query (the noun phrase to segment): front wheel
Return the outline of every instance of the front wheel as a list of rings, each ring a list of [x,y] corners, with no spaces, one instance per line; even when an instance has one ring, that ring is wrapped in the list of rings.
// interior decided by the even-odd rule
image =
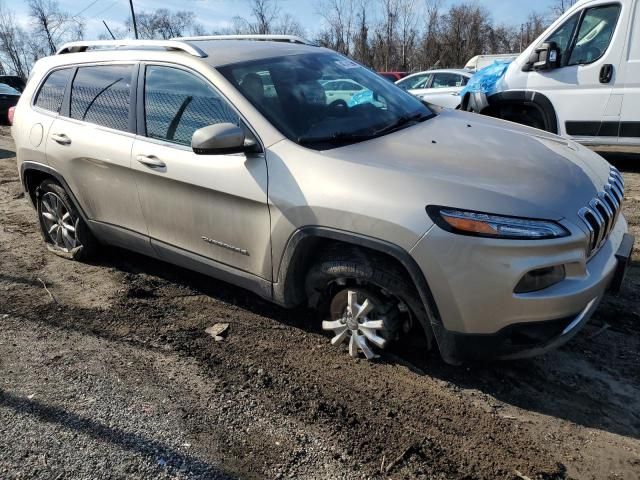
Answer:
[[[74,206],[69,196],[63,187],[53,180],[44,180],[38,188],[37,195],[37,211],[43,239],[51,251],[65,258],[77,260],[86,259],[96,251],[96,241]]]
[[[377,352],[388,348],[391,344],[400,339],[421,323],[418,319],[427,316],[413,285],[396,265],[385,258],[354,248],[340,246],[327,252],[309,271],[306,282],[307,294],[311,302],[319,308],[323,318],[322,329],[332,333],[331,343],[336,346],[347,345],[349,353],[352,357],[358,357],[361,351],[368,360],[378,357]],[[428,347],[431,342],[431,335],[427,335]]]

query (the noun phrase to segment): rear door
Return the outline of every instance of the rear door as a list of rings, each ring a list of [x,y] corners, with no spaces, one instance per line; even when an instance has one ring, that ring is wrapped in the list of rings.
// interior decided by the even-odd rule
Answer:
[[[636,150],[640,150],[640,2],[636,1],[634,6],[635,10],[630,21],[629,32],[628,50],[624,59],[625,63],[624,82],[624,97],[621,116],[620,134],[619,143],[626,146],[635,146]]]
[[[24,95],[19,106],[20,125],[24,125],[26,128],[14,129],[14,135],[16,135],[16,145],[19,149],[17,155],[23,161],[30,161],[47,164],[46,151],[47,142],[45,140],[48,136],[50,128],[61,109],[66,90],[71,79],[74,68],[67,67],[54,70],[47,75],[42,83],[37,87],[32,106],[21,104],[27,101],[28,96]]]
[[[629,4],[599,1],[589,3],[565,20],[545,41],[557,43],[560,51],[560,68],[543,71],[530,71],[525,75],[526,89],[543,93],[552,102],[557,114],[560,134],[570,136],[585,144],[596,143],[608,144],[617,142],[622,96],[612,96],[614,89],[618,90],[622,84],[618,69],[626,37],[626,19],[624,10]]]
[[[55,119],[47,137],[46,153],[50,165],[62,174],[90,221],[100,227],[122,230],[142,235],[146,241],[146,227],[140,206],[134,177],[130,169],[131,151],[135,135],[132,131],[133,117],[131,106],[133,81],[136,77],[137,65],[129,63],[117,64],[81,66],[75,72],[70,93],[65,99],[60,116]],[[137,245],[124,244],[128,247],[139,250]]]
[[[460,102],[460,98],[459,93],[466,82],[466,77],[454,72],[438,72],[433,74],[433,78],[427,89],[421,90],[417,90],[414,94],[427,101],[446,108],[454,108],[458,106]]]
[[[197,129],[218,123],[244,124],[236,111],[208,80],[196,72],[172,65],[147,64],[144,73],[144,92],[140,91],[138,107],[141,114],[138,136],[134,144],[132,157],[144,215],[152,243],[165,259],[179,263],[196,255],[197,262],[208,259],[217,263],[216,267],[223,268],[220,263],[271,281],[270,219],[267,201],[267,165],[263,154],[196,155],[191,148],[191,137]]]

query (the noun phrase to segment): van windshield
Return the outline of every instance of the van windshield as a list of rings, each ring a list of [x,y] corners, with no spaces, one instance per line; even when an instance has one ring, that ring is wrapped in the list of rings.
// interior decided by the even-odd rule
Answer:
[[[355,143],[387,134],[433,117],[434,113],[416,98],[359,64],[340,55],[328,52],[287,56],[233,64],[218,69],[267,119],[287,137],[299,144],[319,150]]]

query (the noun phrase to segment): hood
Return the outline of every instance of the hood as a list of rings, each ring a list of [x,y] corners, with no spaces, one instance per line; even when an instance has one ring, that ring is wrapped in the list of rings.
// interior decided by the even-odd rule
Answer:
[[[542,131],[480,115],[445,110],[436,117],[406,129],[369,141],[323,152],[327,156],[344,161],[354,162],[389,171],[389,175],[383,177],[389,182],[405,182],[404,192],[414,194],[418,190],[425,205],[434,204],[499,214],[549,219],[577,221],[577,212],[603,188],[609,175],[609,164],[601,157],[576,143]],[[396,187],[395,192],[404,190]]]

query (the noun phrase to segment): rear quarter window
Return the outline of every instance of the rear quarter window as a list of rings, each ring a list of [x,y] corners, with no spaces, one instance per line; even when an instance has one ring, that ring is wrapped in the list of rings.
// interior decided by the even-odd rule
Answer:
[[[108,66],[92,66],[79,68],[74,80],[71,92],[71,118],[118,130],[127,131],[129,127],[129,113],[133,65],[110,65]]]
[[[72,70],[68,68],[66,69],[56,70],[49,75],[41,87],[36,97],[35,106],[52,112],[59,113],[62,103],[66,87]]]

